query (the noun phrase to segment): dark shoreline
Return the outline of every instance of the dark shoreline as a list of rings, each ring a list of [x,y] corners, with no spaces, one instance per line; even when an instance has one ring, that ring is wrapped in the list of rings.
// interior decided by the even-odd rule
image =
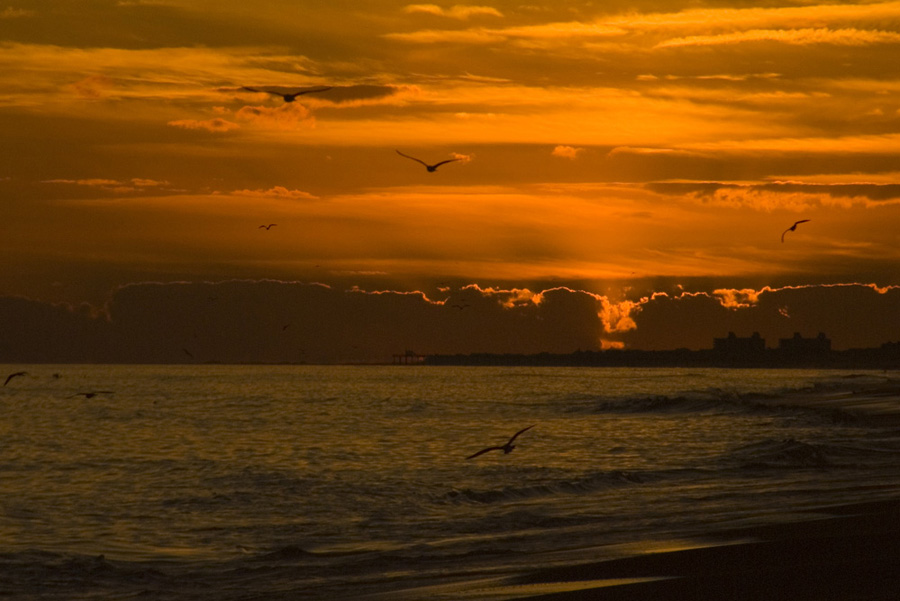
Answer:
[[[712,349],[696,350],[682,349],[659,351],[625,350],[577,351],[570,353],[506,354],[481,353],[446,355],[437,354],[416,356],[418,360],[404,364],[413,365],[446,366],[535,366],[558,367],[674,367],[678,368],[701,367],[723,368],[790,369],[846,369],[891,370],[900,368],[900,349],[895,345],[886,345],[879,348],[803,353],[791,353],[776,349],[767,349],[756,353],[744,354],[723,353]]]
[[[900,585],[900,499],[828,507],[809,511],[810,520],[742,528],[714,534],[709,538],[721,540],[721,544],[544,570],[516,579],[517,584],[539,587],[558,582],[595,582],[599,580],[632,579],[631,583],[608,586],[593,586],[579,590],[513,597],[538,601],[578,601],[590,599],[612,601],[659,600],[756,600],[813,601],[892,600],[897,598]]]
[[[900,496],[886,500],[834,505],[802,511],[808,518],[716,531],[681,542],[676,550],[654,551],[652,541],[647,551],[625,557],[536,570],[515,576],[421,586],[359,596],[368,601],[420,601],[428,599],[515,601],[896,601],[900,585]]]

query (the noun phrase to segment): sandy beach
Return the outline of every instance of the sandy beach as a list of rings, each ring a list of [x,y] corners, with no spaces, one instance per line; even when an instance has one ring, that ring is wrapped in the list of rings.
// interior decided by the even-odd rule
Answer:
[[[644,555],[605,562],[548,570],[524,577],[516,584],[533,586],[535,593],[520,597],[535,600],[688,600],[804,600],[815,601],[880,600],[897,599],[900,583],[900,501],[832,507],[811,513],[810,520],[737,530],[718,534],[719,544],[690,549]],[[544,593],[540,587],[552,588],[555,583],[586,584],[578,590]]]
[[[788,522],[722,531],[694,541],[681,541],[683,548],[659,552],[654,550],[617,559],[552,568],[512,578],[429,586],[365,598],[405,600],[434,599],[561,601],[771,601],[895,601],[900,588],[900,499],[822,508]]]

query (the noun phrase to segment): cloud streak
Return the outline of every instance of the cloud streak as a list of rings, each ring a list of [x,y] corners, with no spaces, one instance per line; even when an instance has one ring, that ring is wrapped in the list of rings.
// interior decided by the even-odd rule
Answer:
[[[168,125],[173,127],[191,130],[203,130],[215,133],[223,133],[241,128],[240,124],[229,121],[223,118],[213,118],[215,119],[202,120],[188,119],[168,121]]]
[[[406,6],[403,10],[407,13],[414,14],[419,13],[461,20],[467,20],[472,17],[479,16],[503,17],[503,14],[495,8],[487,6],[463,5],[455,5],[447,9],[434,4],[414,4]]]
[[[874,44],[900,44],[900,36],[897,32],[850,29],[836,29],[820,28],[818,29],[755,30],[727,34],[695,36],[665,40],[656,45],[657,48],[669,48],[695,46],[712,46],[756,42],[775,42],[794,45],[828,44],[842,46],[860,46]]]
[[[648,188],[662,194],[686,197],[718,202],[727,205],[737,204],[761,208],[772,208],[797,202],[789,199],[802,199],[800,205],[805,207],[835,205],[846,207],[856,204],[867,206],[900,202],[900,184],[858,181],[846,183],[830,183],[795,181],[772,181],[755,183],[703,182],[662,182],[646,184]]]
[[[319,197],[304,191],[291,189],[281,186],[275,186],[267,190],[237,190],[233,192],[234,195],[241,196],[263,198],[271,198],[295,200],[315,200]]]
[[[447,41],[481,44],[513,40],[555,40],[562,44],[578,43],[597,38],[621,38],[650,35],[664,38],[653,44],[656,49],[703,45],[717,45],[766,40],[794,44],[819,44],[856,45],[897,43],[896,32],[876,29],[882,22],[900,17],[900,2],[886,2],[860,5],[823,4],[799,7],[749,8],[710,8],[690,9],[677,12],[633,13],[605,16],[583,21],[556,22],[534,25],[493,28],[478,27],[465,30],[423,30],[416,32],[387,34],[390,39],[414,43],[435,43]],[[724,29],[731,29],[730,33],[684,36],[679,33],[709,29],[711,22]],[[420,11],[446,15],[441,9],[433,5]],[[872,29],[850,25],[858,23],[872,23]]]

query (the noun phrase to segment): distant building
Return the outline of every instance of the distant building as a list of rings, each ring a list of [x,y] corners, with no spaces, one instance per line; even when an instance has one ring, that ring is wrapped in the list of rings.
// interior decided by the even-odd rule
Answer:
[[[736,357],[756,356],[765,353],[765,341],[758,332],[754,332],[751,337],[739,337],[733,332],[729,332],[728,336],[724,338],[714,338],[713,343],[713,351],[721,356]]]
[[[394,354],[392,363],[400,365],[417,365],[424,364],[426,359],[426,355],[420,355],[411,350],[407,350],[402,354]]]
[[[825,334],[820,332],[815,338],[803,338],[800,333],[794,333],[793,337],[780,339],[778,348],[781,352],[797,356],[807,356],[827,353],[831,351],[831,341]]]

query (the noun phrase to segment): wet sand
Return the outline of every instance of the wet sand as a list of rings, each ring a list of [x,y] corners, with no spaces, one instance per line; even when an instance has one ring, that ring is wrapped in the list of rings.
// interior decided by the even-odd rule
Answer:
[[[690,541],[681,541],[681,549],[659,552],[648,551],[621,558],[550,568],[512,577],[432,585],[362,597],[367,600],[422,601],[426,600],[483,601],[894,601],[900,597],[900,499],[829,507],[807,512],[807,520],[793,513],[794,521],[723,531]]]
[[[547,601],[603,600],[608,601],[657,600],[780,600],[805,601],[894,600],[900,595],[900,500],[830,507],[811,513],[809,520],[735,530],[716,534],[719,544],[712,543],[708,546],[545,570],[515,579],[522,594],[505,597]],[[570,590],[560,590],[565,582]],[[572,591],[577,582],[583,585]]]

